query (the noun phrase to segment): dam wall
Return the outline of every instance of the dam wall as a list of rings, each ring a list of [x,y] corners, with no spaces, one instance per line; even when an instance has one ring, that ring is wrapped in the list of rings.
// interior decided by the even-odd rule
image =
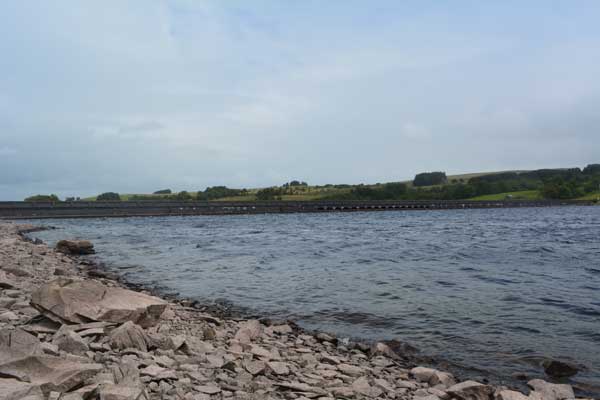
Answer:
[[[391,210],[431,210],[533,207],[545,207],[575,205],[594,205],[592,201],[530,200],[470,201],[465,200],[441,201],[412,201],[402,200],[400,201],[278,201],[240,202],[152,201],[98,201],[88,202],[84,201],[66,202],[0,202],[0,218],[7,219],[64,218],[126,217],[143,216],[219,215],[241,214],[276,213],[380,211]]]

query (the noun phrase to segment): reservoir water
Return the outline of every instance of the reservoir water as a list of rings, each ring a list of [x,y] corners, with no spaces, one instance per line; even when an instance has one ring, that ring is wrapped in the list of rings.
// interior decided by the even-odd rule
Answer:
[[[415,346],[424,354],[451,361],[467,374],[509,381],[515,372],[543,378],[540,362],[548,357],[572,362],[584,368],[570,383],[600,394],[600,207],[538,208],[431,211],[406,211],[309,214],[214,216],[34,221],[60,228],[33,234],[51,244],[62,238],[85,238],[94,242],[98,259],[133,282],[154,285],[206,302],[223,300],[262,315],[294,319],[304,327],[329,331],[343,336],[373,339],[399,339]]]

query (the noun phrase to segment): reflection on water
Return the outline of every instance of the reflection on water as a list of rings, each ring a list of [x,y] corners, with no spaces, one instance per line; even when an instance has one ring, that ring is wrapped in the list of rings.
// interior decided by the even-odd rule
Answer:
[[[45,240],[53,241],[66,237],[79,237],[92,240],[96,246],[99,258],[135,282],[164,286],[185,296],[206,300],[223,299],[265,314],[295,318],[306,327],[323,329],[352,337],[377,338],[400,338],[413,344],[425,352],[504,377],[516,372],[541,373],[537,362],[544,357],[572,360],[588,368],[576,377],[579,382],[597,383],[600,370],[600,207],[566,207],[558,208],[351,213],[143,218],[78,220],[55,220],[48,222],[63,229],[35,234]]]

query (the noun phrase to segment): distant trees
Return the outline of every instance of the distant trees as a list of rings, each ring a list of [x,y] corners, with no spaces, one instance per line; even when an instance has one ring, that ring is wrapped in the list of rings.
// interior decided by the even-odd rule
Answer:
[[[447,183],[447,178],[445,172],[427,172],[423,173],[420,173],[416,175],[413,181],[413,185],[417,187],[425,186],[429,186],[443,184]]]
[[[152,193],[156,195],[165,194],[170,194],[172,193],[171,189],[162,189],[164,190],[159,190]]]
[[[97,196],[96,200],[99,201],[121,201],[121,198],[119,194],[114,192],[106,192]]]
[[[259,190],[256,194],[256,196],[257,200],[261,201],[276,200],[281,200],[282,190],[281,188],[273,187],[269,187],[271,188],[267,188]]]
[[[197,199],[206,201],[219,199],[221,198],[239,196],[247,193],[246,189],[231,189],[224,186],[215,186],[213,187],[208,187],[203,191],[197,191]]]
[[[170,199],[171,198],[178,201],[189,201],[193,199],[193,197],[189,192],[185,191],[181,191],[179,192],[173,196],[170,196]]]
[[[589,164],[582,170],[583,174],[592,175],[596,174],[600,174],[600,164]]]
[[[37,195],[31,196],[24,199],[24,201],[29,202],[58,202],[61,200],[55,194],[45,195],[39,194]]]

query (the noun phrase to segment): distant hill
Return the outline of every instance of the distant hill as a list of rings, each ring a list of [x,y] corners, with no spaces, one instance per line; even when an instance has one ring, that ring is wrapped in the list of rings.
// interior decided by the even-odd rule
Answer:
[[[582,169],[578,168],[564,168],[529,170],[513,170],[447,175],[441,171],[427,172],[419,174],[411,181],[405,181],[370,184],[343,184],[309,185],[304,182],[292,181],[279,186],[265,188],[233,189],[222,186],[216,186],[197,191],[169,193],[165,190],[157,191],[152,194],[119,194],[120,201],[177,200],[230,201],[286,200],[295,201],[320,200],[380,200],[393,199],[422,200],[426,199],[437,200],[469,199],[476,200],[525,199],[555,198],[560,199],[594,199],[600,195],[600,164],[591,164]],[[94,201],[97,197],[90,197],[82,200]]]

